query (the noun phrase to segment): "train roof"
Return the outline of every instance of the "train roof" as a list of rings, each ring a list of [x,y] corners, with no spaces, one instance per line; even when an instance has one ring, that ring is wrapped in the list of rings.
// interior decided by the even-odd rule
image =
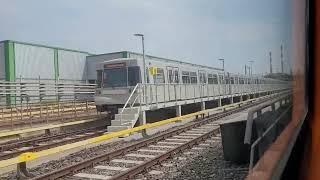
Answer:
[[[201,67],[203,68],[207,68],[223,72],[223,69],[214,67],[208,66],[197,64],[192,63],[188,62],[181,61],[167,58],[160,57],[148,55],[145,55],[145,57],[146,57],[153,60],[160,61],[164,61],[162,60],[169,62],[184,64],[195,66]],[[120,54],[120,53],[122,54],[127,53],[127,56],[129,56],[125,58],[131,58],[130,55],[131,54],[142,56],[143,56],[143,54],[129,51],[120,51],[118,52],[109,53],[94,55],[89,56],[87,57],[101,56],[105,55]],[[120,59],[122,59],[121,57]]]

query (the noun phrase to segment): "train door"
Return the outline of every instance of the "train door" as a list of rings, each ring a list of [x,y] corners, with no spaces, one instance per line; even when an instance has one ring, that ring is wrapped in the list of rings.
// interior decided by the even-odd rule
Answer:
[[[180,82],[179,69],[178,67],[167,66],[166,71],[167,69],[167,80],[168,84],[166,89],[167,89],[169,101],[180,99],[180,91],[178,83]]]
[[[207,85],[206,87],[207,81],[207,76],[206,71],[200,70],[198,71],[199,77],[199,85],[200,97],[206,96],[207,94]]]
[[[230,96],[231,92],[231,79],[229,71],[227,74],[227,80],[226,85],[227,91],[226,91]]]

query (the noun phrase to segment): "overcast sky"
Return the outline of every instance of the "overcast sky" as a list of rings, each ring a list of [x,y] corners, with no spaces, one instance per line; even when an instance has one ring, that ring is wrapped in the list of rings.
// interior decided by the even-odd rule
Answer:
[[[264,73],[269,71],[269,51],[273,52],[274,69],[280,72],[280,44],[284,45],[284,61],[289,62],[291,23],[291,0],[56,0],[52,1],[34,0],[0,0],[0,40],[15,40],[42,44],[86,51],[97,54],[126,50],[137,52],[141,52],[141,45],[139,40],[132,34],[141,33],[145,34],[146,53],[151,55],[169,58],[217,67],[222,67],[218,59],[223,57],[226,61],[226,70],[237,73],[244,73],[244,64],[250,60],[254,60],[254,73]],[[285,63],[285,70],[289,72],[288,63]]]

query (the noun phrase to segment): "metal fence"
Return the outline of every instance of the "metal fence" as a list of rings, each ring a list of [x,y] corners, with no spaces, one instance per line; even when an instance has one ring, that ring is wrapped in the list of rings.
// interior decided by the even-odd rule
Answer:
[[[276,139],[291,120],[292,106],[292,97],[290,93],[268,102],[262,104],[249,110],[248,115],[248,119],[246,125],[245,137],[244,138],[244,143],[250,145],[250,160],[249,169],[252,169],[256,162],[262,157],[264,153]]]
[[[288,89],[291,87],[290,82],[286,84],[242,84],[232,85],[220,84],[138,84],[133,90],[131,94],[127,98],[129,104],[135,103],[142,104],[154,104],[166,102],[193,99],[211,97],[219,96],[240,94],[247,93],[254,93],[272,91]],[[136,98],[139,96],[139,99]]]
[[[28,80],[17,82],[0,81],[0,128],[14,127],[16,125],[30,124],[29,125],[40,123],[48,123],[51,121],[58,121],[56,120],[65,121],[71,119],[79,119],[97,115],[94,100],[93,102],[96,86],[95,84],[75,83],[70,83],[66,82],[62,83],[58,82],[52,82],[52,80],[40,80],[36,81]]]
[[[0,105],[12,105],[32,103],[40,102],[65,101],[83,100],[88,101],[92,101],[95,93],[96,84],[74,83],[66,83],[54,82],[46,80],[40,80],[36,82],[34,81],[24,81],[16,82],[0,81]]]

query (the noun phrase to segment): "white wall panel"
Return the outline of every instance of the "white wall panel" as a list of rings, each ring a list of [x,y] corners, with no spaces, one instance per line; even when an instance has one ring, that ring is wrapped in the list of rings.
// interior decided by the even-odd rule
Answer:
[[[83,53],[70,51],[62,50],[58,50],[59,71],[59,79],[64,80],[85,80],[87,79],[86,56],[89,54]]]
[[[30,79],[38,79],[40,75],[41,80],[42,79],[53,79],[54,77],[54,50],[49,48],[34,46],[16,43],[14,44],[15,56],[16,74],[16,78],[19,79],[20,77]]]

